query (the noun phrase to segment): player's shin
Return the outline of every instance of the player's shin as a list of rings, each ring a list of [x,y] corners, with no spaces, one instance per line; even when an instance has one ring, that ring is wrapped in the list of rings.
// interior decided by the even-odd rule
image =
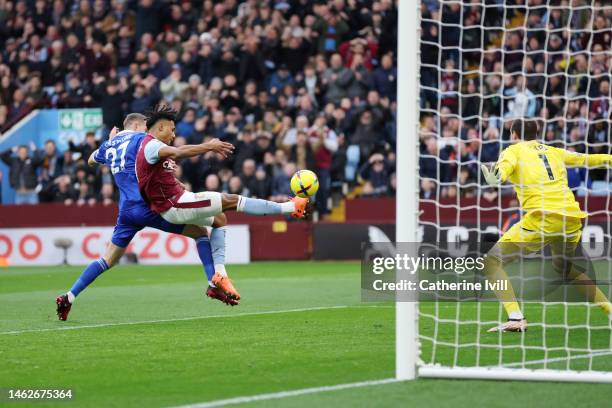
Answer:
[[[206,275],[209,283],[212,287],[212,281],[215,271],[215,267],[213,262],[213,258],[211,245],[210,241],[208,237],[204,235],[196,239],[196,245],[199,257],[201,261]]]
[[[219,227],[217,228],[213,228],[211,234],[210,241],[212,249],[212,256],[214,264],[214,268],[216,272],[218,272],[223,276],[227,276],[225,268],[226,231],[226,227]]]
[[[253,215],[263,215],[286,214],[290,214],[295,211],[295,204],[292,202],[278,203],[270,201],[239,196],[239,199],[236,210],[242,212]]]
[[[88,286],[101,274],[110,268],[104,258],[101,258],[89,264],[86,269],[85,269],[67,294],[69,300],[71,304],[77,296]]]

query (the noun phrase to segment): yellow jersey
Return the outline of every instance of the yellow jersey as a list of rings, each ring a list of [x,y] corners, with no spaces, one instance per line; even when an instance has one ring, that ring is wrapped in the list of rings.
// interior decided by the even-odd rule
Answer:
[[[496,165],[503,181],[508,181],[513,184],[522,209],[527,213],[538,211],[544,213],[554,213],[577,218],[584,218],[588,215],[581,210],[578,203],[568,185],[567,172],[566,167],[596,167],[610,164],[612,160],[612,155],[602,154],[587,155],[545,145],[536,140],[514,143],[502,152]]]

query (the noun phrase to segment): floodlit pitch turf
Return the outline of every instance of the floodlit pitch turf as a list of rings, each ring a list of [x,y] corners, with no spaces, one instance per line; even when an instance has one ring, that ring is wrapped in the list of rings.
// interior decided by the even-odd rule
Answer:
[[[394,310],[391,304],[373,304],[360,302],[359,264],[353,263],[277,262],[235,266],[228,268],[244,300],[234,309],[204,297],[205,281],[200,267],[120,266],[106,273],[78,299],[67,323],[55,320],[54,297],[70,286],[81,270],[72,267],[0,269],[0,388],[39,388],[74,388],[74,401],[57,406],[126,406],[151,407],[176,405],[386,378],[394,376]],[[536,397],[538,406],[607,406],[612,398],[611,385],[441,380],[424,380],[396,383],[255,402],[247,405],[261,407],[290,406],[437,406],[441,407],[504,406],[532,406]],[[476,341],[492,346],[477,354],[474,347],[463,347],[455,354],[455,347],[439,346],[434,355],[430,342],[423,338],[423,360],[449,364],[498,364],[499,352],[494,345],[505,345],[502,361],[506,364],[522,360],[522,354],[510,346],[523,343],[535,347],[524,356],[528,361],[543,358],[542,343],[554,348],[564,344],[565,329],[548,329],[545,336],[537,325],[523,337],[514,334],[492,335],[485,333],[486,327],[468,322],[476,318],[477,306],[463,303],[459,309],[451,303],[440,305],[440,316],[451,320],[459,316],[466,324],[439,323],[437,337],[445,342],[467,344]],[[577,327],[570,332],[570,343],[579,349],[590,343],[591,349],[609,349],[610,332]],[[563,307],[550,306],[546,310],[547,322],[565,323]],[[568,322],[584,325],[586,308],[577,307],[568,314]],[[499,312],[496,304],[481,305],[481,316],[496,321]],[[594,357],[594,368],[612,370],[612,356]],[[432,318],[421,316],[421,333],[431,336],[435,327]],[[527,314],[533,324],[542,320],[542,308],[527,305]],[[603,321],[594,308],[590,317],[598,327]],[[432,314],[434,305],[421,305],[424,314]],[[571,360],[571,366],[578,369],[586,360]],[[548,357],[567,356],[567,351],[558,350]],[[38,408],[48,404],[31,403]]]

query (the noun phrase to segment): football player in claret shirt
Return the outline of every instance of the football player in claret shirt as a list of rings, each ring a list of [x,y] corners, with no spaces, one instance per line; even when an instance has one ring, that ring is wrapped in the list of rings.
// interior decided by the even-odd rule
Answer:
[[[213,151],[225,158],[235,150],[232,144],[213,139],[201,144],[176,147],[171,146],[175,136],[176,112],[161,104],[148,114],[146,123],[149,134],[144,137],[137,155],[136,164],[136,173],[141,194],[152,210],[168,222],[179,224],[210,225],[212,217],[228,210],[234,210],[253,215],[291,214],[295,219],[304,217],[309,198],[294,197],[290,201],[279,203],[237,195],[208,191],[195,193],[187,190],[175,177],[174,172],[176,164],[174,160],[192,157]],[[223,269],[222,265],[218,268]]]
[[[482,165],[481,169],[488,184],[496,186],[506,181],[512,183],[522,209],[524,216],[506,232],[488,254],[485,261],[485,272],[491,277],[498,279],[508,279],[502,265],[514,260],[520,255],[541,251],[546,246],[550,246],[553,257],[553,267],[559,274],[577,282],[576,287],[585,293],[590,301],[595,303],[612,319],[612,305],[607,298],[591,279],[574,264],[568,262],[568,258],[573,257],[580,242],[583,220],[588,215],[581,210],[568,184],[566,167],[594,167],[612,164],[612,155],[602,154],[589,155],[572,152],[540,143],[537,139],[538,131],[538,122],[532,119],[518,119],[513,122],[511,129],[512,145],[504,150],[492,168]],[[504,331],[521,332],[527,330],[527,321],[521,310],[512,287],[508,280],[509,286],[507,290],[496,291],[497,297],[501,300],[508,315],[508,321],[497,327],[491,328],[489,332]]]
[[[238,304],[237,294],[223,267],[218,267],[219,271],[215,271],[215,265],[223,265],[225,261],[225,229],[226,219],[223,213],[205,225],[214,227],[210,241],[207,232],[202,226],[170,223],[149,209],[148,204],[144,202],[140,194],[134,169],[137,152],[146,131],[145,116],[137,113],[128,114],[124,122],[124,130],[115,134],[116,128],[111,133],[110,138],[92,153],[88,161],[89,165],[103,164],[109,166],[120,193],[119,212],[111,240],[103,256],[89,264],[75,282],[70,290],[56,298],[57,314],[59,320],[66,321],[75,298],[99,276],[104,272],[116,265],[125,252],[127,247],[137,232],[145,227],[149,227],[190,237],[196,240],[197,251],[209,281],[206,295],[233,306]]]

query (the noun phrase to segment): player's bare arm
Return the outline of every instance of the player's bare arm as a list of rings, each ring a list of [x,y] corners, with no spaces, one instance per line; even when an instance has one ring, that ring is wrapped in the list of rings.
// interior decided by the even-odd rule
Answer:
[[[168,146],[162,147],[159,151],[159,159],[169,158],[174,160],[178,159],[187,158],[203,154],[209,152],[213,152],[218,154],[224,158],[228,157],[234,151],[234,146],[230,143],[224,142],[217,139],[209,140],[211,141],[196,145],[185,145],[178,147]]]

